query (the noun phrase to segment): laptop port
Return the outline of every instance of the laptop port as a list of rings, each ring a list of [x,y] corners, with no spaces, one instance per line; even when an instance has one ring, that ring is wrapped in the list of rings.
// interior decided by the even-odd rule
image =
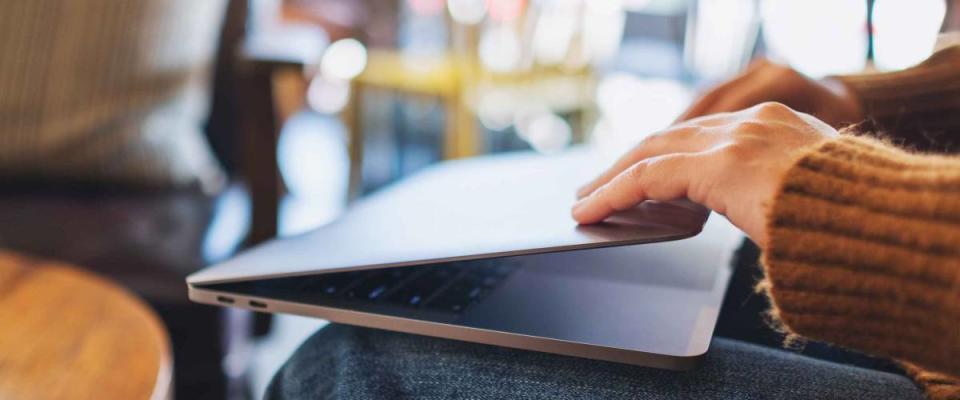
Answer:
[[[264,303],[258,301],[254,301],[252,300],[248,302],[249,306],[256,308],[267,308],[267,305]]]
[[[229,304],[234,304],[234,299],[229,297],[223,296],[217,296],[217,301],[222,303]]]

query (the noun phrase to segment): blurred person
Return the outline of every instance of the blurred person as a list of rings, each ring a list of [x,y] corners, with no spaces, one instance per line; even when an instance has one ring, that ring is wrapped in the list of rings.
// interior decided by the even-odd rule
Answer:
[[[758,287],[772,300],[772,316],[792,338],[811,338],[898,361],[915,381],[894,374],[825,361],[724,338],[716,338],[700,369],[681,373],[338,325],[323,329],[301,347],[273,379],[267,398],[334,397],[411,397],[636,398],[924,398],[960,398],[956,377],[960,375],[960,156],[939,154],[957,151],[960,135],[960,46],[942,50],[915,68],[891,73],[811,80],[789,68],[759,61],[744,74],[718,86],[695,102],[677,124],[645,139],[600,176],[580,189],[572,214],[579,223],[594,223],[646,200],[691,199],[728,218],[763,249],[763,279]]]
[[[115,187],[166,188],[199,187],[210,193],[222,188],[226,177],[202,130],[209,110],[209,72],[213,65],[227,2],[220,0],[196,3],[188,0],[131,2],[46,0],[0,3],[0,52],[4,60],[0,65],[0,178],[7,182],[24,182],[29,185],[76,183]]]

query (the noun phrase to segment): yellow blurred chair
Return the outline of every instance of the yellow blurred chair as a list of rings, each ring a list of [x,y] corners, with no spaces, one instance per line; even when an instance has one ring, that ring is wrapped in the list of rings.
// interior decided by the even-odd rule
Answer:
[[[552,93],[544,93],[536,100],[555,111],[591,113],[595,83],[592,72],[588,67],[577,71],[537,70],[506,74],[494,74],[485,71],[476,60],[450,53],[434,56],[410,57],[397,50],[374,49],[368,53],[366,69],[352,81],[350,101],[343,116],[349,131],[351,167],[351,194],[358,188],[363,155],[363,96],[366,89],[380,89],[407,96],[437,98],[443,106],[446,117],[442,148],[442,159],[453,159],[474,156],[483,153],[474,110],[476,100],[485,91],[500,87],[510,87],[537,92],[537,83],[552,82],[570,88],[565,96],[551,97]],[[580,127],[576,131],[582,136],[589,117],[580,116]]]

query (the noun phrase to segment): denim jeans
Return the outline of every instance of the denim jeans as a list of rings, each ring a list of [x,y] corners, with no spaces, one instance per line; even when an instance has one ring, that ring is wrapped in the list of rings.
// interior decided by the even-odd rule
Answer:
[[[703,364],[693,371],[677,372],[443,339],[332,324],[316,333],[302,345],[273,378],[265,397],[269,399],[384,399],[404,398],[427,399],[469,398],[474,399],[631,399],[636,398],[661,399],[923,399],[922,393],[911,380],[901,375],[819,360],[786,351],[723,338],[715,338]]]

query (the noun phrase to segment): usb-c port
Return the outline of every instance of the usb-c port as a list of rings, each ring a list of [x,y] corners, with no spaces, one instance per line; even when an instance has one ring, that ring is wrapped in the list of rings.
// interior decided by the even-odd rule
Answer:
[[[229,304],[234,304],[234,299],[229,297],[223,296],[217,296],[217,301],[222,303]]]
[[[267,308],[267,305],[264,303],[252,300],[247,303],[252,307],[257,308]]]

